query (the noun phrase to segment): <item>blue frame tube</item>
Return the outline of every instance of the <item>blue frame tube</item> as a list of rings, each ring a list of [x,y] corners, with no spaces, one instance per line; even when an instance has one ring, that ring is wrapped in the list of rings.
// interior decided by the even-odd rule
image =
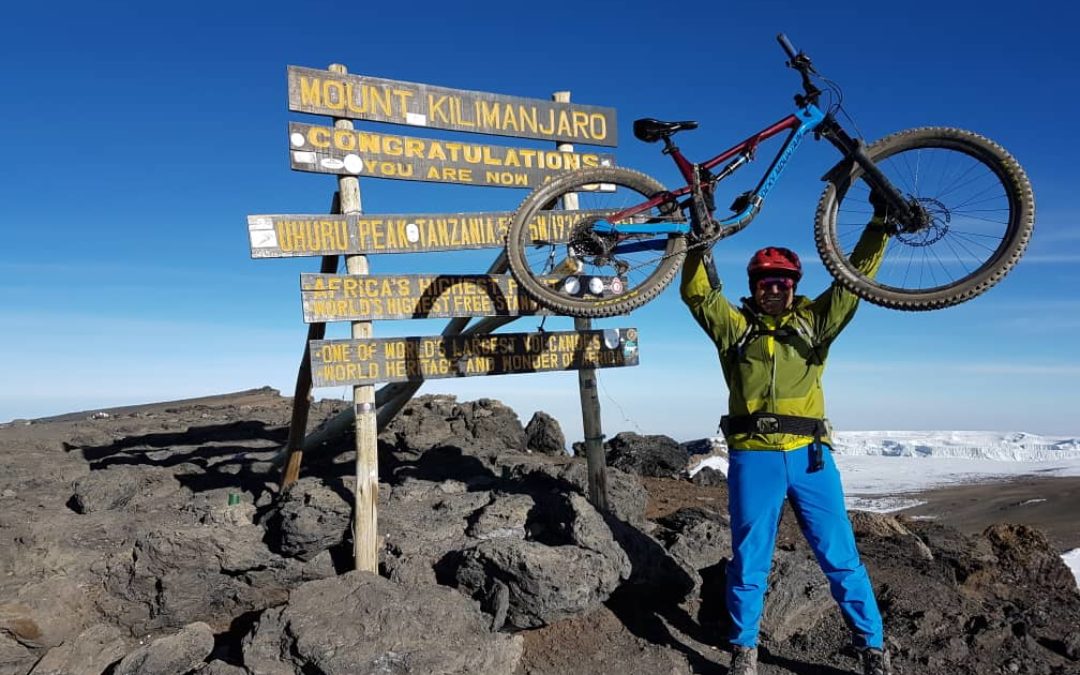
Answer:
[[[825,114],[815,105],[809,104],[798,111],[799,126],[793,129],[778,152],[768,170],[753,192],[746,208],[731,217],[718,221],[723,226],[728,226],[739,222],[751,216],[779,180],[789,161],[807,134],[816,129],[825,118]],[[593,229],[599,233],[618,233],[630,235],[669,234],[689,234],[690,224],[686,221],[675,223],[650,223],[613,225],[602,219],[596,222]],[[635,242],[619,245],[618,250],[622,252],[663,248],[664,242]]]

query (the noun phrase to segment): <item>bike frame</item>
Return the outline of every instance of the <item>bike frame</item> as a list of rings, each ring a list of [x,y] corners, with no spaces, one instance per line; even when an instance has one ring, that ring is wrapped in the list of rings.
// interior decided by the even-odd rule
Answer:
[[[784,118],[700,165],[696,165],[687,160],[678,147],[671,145],[664,151],[671,155],[687,184],[681,188],[657,195],[642,203],[611,215],[610,221],[617,222],[666,203],[673,202],[692,193],[697,172],[710,170],[730,160],[735,160],[714,180],[718,181],[752,158],[760,143],[785,131],[790,133],[758,185],[749,196],[743,209],[734,215],[717,222],[724,227],[746,225],[756,214],[765,198],[779,179],[791,158],[807,134],[818,128],[828,116],[815,105],[809,102],[797,112]],[[659,223],[630,223],[615,225],[606,218],[594,224],[593,228],[597,233],[630,235],[661,234],[689,234],[692,225],[687,221]],[[646,242],[620,245],[620,250],[625,252],[630,248],[646,248],[651,246]]]

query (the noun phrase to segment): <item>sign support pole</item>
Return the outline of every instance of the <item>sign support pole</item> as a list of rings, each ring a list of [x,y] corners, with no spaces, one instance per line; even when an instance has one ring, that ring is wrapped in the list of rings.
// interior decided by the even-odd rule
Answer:
[[[282,492],[298,480],[303,456],[303,448],[311,401],[312,379],[310,364],[310,341],[325,338],[325,323],[311,323],[308,328],[302,360],[297,377],[293,400],[293,409],[286,448],[287,458],[282,477],[281,486]],[[334,255],[322,256],[320,272],[326,275],[337,271],[338,256]],[[340,196],[335,193],[331,206],[330,213],[340,213]]]
[[[578,371],[580,401],[581,405],[588,478],[589,501],[602,513],[608,512],[606,463],[602,442],[604,437],[602,431],[596,372],[594,368],[583,368]],[[592,329],[591,318],[574,317],[574,328],[578,331],[587,331]],[[577,210],[579,206],[576,193],[564,197],[563,209],[568,210]],[[557,102],[570,103],[570,91],[559,91],[552,94],[553,100]],[[574,145],[566,143],[557,143],[557,150],[572,152]]]
[[[360,385],[353,388],[353,399],[355,414],[356,474],[355,506],[353,528],[355,569],[378,573],[377,500],[378,486],[377,429],[374,385]],[[362,213],[361,196],[358,179],[354,176],[340,176],[337,181],[342,215],[358,214]],[[369,273],[367,257],[363,255],[346,256],[346,271],[352,275],[365,275]],[[373,331],[371,322],[352,322],[351,333],[353,338],[370,338]],[[353,123],[346,119],[335,119],[334,124],[335,129],[353,130]],[[347,68],[341,64],[331,64],[328,70],[343,75],[347,74]]]

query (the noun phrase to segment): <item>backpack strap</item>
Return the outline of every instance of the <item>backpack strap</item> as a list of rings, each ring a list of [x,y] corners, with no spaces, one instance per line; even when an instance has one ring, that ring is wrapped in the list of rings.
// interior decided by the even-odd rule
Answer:
[[[815,360],[819,364],[823,362],[818,343],[813,339],[813,332],[808,320],[796,312],[792,324],[774,329],[763,328],[757,318],[757,314],[744,303],[739,309],[743,314],[747,324],[747,328],[735,343],[729,348],[728,353],[737,361],[742,361],[747,347],[753,340],[763,336],[771,336],[775,338],[782,338],[796,335],[800,337],[809,348]]]

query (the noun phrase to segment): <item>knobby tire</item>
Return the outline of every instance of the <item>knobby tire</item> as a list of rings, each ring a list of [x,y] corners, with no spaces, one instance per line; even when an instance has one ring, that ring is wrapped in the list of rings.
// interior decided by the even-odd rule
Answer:
[[[852,221],[844,227],[856,227],[859,199],[868,194],[861,167],[854,163],[840,163],[833,171],[818,204],[815,222],[815,243],[827,270],[842,286],[871,303],[898,310],[921,311],[950,307],[978,296],[1000,281],[1019,261],[1032,235],[1034,224],[1034,197],[1030,183],[1020,164],[998,144],[978,134],[961,129],[932,127],[901,131],[881,139],[866,149],[878,167],[894,166],[898,172],[919,174],[911,168],[930,169],[919,165],[925,150],[942,165],[955,156],[972,165],[950,183],[961,186],[968,180],[975,195],[967,200],[972,208],[965,222],[962,208],[951,212],[945,195],[915,194],[898,185],[900,192],[923,199],[941,219],[923,233],[893,235],[886,251],[882,269],[874,279],[865,275],[851,264],[843,247],[840,212],[845,211]],[[1000,240],[977,230],[981,227],[1002,228]],[[917,265],[918,284],[908,288],[907,280]],[[938,275],[946,275],[952,267],[958,270],[957,278],[938,279]],[[956,187],[939,187],[942,193],[959,191]],[[968,257],[981,258],[976,263],[967,264]],[[862,203],[867,220],[870,214],[869,207]],[[999,190],[997,205],[990,202]],[[990,174],[978,178],[982,168]]]
[[[541,212],[561,203],[567,194],[594,194],[599,199],[603,193],[585,190],[584,186],[611,184],[620,189],[632,191],[640,196],[612,208],[618,210],[646,200],[656,194],[667,191],[662,184],[643,173],[622,167],[596,167],[577,170],[559,177],[537,188],[525,198],[513,216],[506,240],[506,249],[511,272],[524,292],[540,304],[560,314],[572,316],[597,318],[625,314],[655,298],[673,279],[685,256],[686,238],[680,235],[669,235],[664,250],[650,253],[656,259],[648,261],[648,266],[656,265],[640,283],[628,284],[622,294],[605,297],[592,297],[585,293],[571,295],[541,280],[545,270],[534,270],[529,261],[529,252],[548,246],[564,255],[568,243],[539,244],[531,240],[530,225]],[[632,198],[632,193],[622,192]]]

